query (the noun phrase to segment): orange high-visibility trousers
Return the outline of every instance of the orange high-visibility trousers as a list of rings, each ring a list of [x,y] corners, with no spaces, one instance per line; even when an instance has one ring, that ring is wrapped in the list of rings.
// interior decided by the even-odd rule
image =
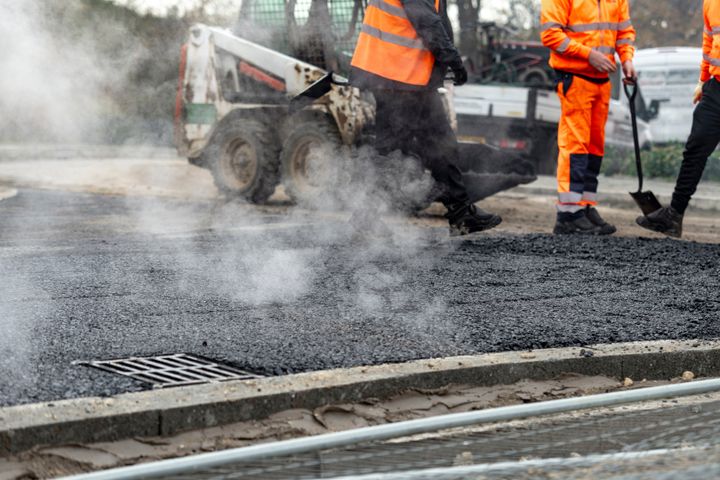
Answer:
[[[558,212],[576,212],[588,205],[596,205],[597,200],[598,177],[604,152],[605,126],[607,120],[611,90],[610,82],[598,84],[577,76],[558,82],[557,92],[561,103],[562,113],[558,128],[558,143],[559,151],[557,171],[558,189]]]

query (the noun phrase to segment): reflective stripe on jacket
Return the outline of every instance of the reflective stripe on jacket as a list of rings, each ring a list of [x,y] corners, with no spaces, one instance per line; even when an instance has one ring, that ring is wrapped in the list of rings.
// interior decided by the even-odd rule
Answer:
[[[614,62],[614,53],[618,53],[621,62],[633,59],[634,51],[635,31],[630,20],[628,0],[542,0],[541,15],[541,39],[544,45],[551,49],[550,65],[556,69],[596,77],[607,77],[607,73],[600,72],[590,65],[588,60],[591,50],[596,50],[606,55]]]
[[[423,86],[428,84],[436,58],[426,47],[410,21],[400,0],[369,0],[364,16],[363,22],[351,64],[354,67],[397,82],[412,85]],[[439,11],[439,0],[435,0],[435,12]]]
[[[701,66],[701,81],[706,81],[715,76],[720,77],[720,2],[709,0],[705,0],[703,5],[704,27],[703,43],[702,47],[703,53],[703,60]]]

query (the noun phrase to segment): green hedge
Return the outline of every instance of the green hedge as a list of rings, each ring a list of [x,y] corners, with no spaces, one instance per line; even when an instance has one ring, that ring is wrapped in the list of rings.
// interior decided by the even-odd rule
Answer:
[[[681,163],[684,146],[681,142],[654,147],[650,150],[641,152],[644,175],[649,178],[662,178],[672,180],[676,179]],[[608,176],[617,175],[623,175],[636,176],[634,153],[631,149],[620,149],[608,147],[601,172]],[[703,180],[720,181],[720,151],[716,151],[709,159],[704,172]]]

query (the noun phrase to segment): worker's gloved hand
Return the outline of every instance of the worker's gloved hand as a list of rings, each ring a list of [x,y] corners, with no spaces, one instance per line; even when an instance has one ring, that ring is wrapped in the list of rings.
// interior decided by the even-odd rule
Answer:
[[[453,84],[457,86],[463,85],[463,84],[467,83],[468,77],[468,73],[466,69],[462,63],[451,65],[451,67],[453,74]]]
[[[702,96],[702,90],[704,83],[703,81],[699,81],[696,87],[695,88],[693,96],[693,104],[696,104],[701,100]]]

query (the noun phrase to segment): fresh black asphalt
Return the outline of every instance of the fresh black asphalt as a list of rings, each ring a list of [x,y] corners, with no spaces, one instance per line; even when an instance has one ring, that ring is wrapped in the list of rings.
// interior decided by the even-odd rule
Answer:
[[[0,206],[0,406],[94,395],[106,395],[149,388],[143,384],[73,363],[77,361],[184,352],[221,360],[266,375],[462,354],[657,339],[715,338],[720,336],[720,246],[662,239],[620,238],[558,238],[548,235],[513,236],[487,233],[469,240],[448,238],[445,229],[414,226],[390,220],[393,239],[362,239],[351,233],[342,215],[296,212],[288,208],[259,208],[231,203],[191,202],[24,190]]]

